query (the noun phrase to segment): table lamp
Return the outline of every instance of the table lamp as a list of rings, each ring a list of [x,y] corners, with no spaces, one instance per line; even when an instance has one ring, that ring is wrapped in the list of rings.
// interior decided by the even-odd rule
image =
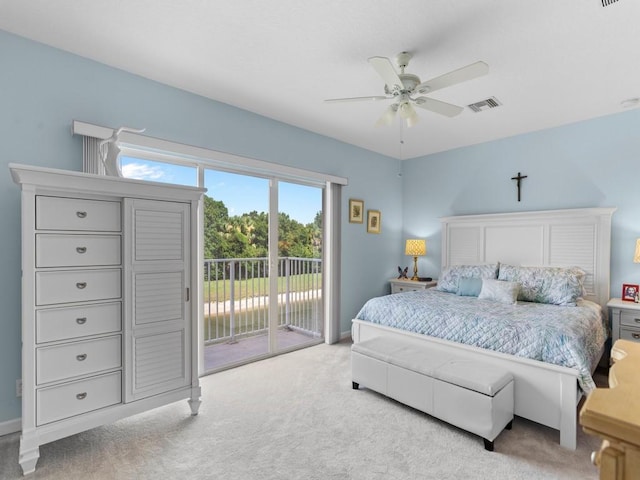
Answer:
[[[426,255],[426,240],[422,239],[407,239],[405,247],[405,255],[414,257],[414,262],[413,277],[410,279],[415,281],[419,280],[418,275],[417,260],[418,256],[422,256]]]

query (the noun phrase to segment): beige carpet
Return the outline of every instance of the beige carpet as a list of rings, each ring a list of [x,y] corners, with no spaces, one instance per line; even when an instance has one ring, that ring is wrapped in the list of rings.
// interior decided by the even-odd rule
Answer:
[[[203,400],[199,416],[191,418],[186,401],[181,402],[42,446],[36,473],[30,479],[224,479],[235,480],[270,479],[484,479],[595,479],[599,476],[589,460],[590,452],[599,446],[598,440],[579,431],[577,452],[559,448],[557,432],[516,417],[512,430],[503,432],[495,441],[496,452],[485,452],[481,439],[367,390],[351,390],[349,344],[333,345],[320,345],[202,378]],[[0,437],[0,479],[21,479],[18,463],[18,434]]]

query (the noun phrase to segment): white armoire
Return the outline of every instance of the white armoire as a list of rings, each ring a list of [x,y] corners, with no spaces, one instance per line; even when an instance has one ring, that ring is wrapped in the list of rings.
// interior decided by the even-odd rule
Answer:
[[[22,429],[19,458],[24,474],[33,472],[39,457],[39,446],[88,429],[182,399],[188,399],[193,416],[197,414],[200,402],[197,345],[201,283],[198,228],[204,189],[109,177],[15,164],[10,164],[11,175],[22,191]]]

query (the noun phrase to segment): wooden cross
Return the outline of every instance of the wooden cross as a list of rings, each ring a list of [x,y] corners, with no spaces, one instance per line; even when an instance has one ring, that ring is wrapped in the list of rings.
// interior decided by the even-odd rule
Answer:
[[[517,182],[518,196],[518,202],[522,201],[521,200],[521,180],[528,177],[527,175],[522,176],[520,171],[517,176],[511,178],[512,180],[516,180]]]

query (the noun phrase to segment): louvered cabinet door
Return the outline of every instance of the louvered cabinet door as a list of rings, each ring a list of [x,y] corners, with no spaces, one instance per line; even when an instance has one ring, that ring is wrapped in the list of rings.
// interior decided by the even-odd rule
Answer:
[[[190,261],[190,205],[182,203],[133,199],[125,199],[125,298],[125,402],[130,402],[166,392],[189,385],[191,380],[190,360],[191,356],[191,340]]]

